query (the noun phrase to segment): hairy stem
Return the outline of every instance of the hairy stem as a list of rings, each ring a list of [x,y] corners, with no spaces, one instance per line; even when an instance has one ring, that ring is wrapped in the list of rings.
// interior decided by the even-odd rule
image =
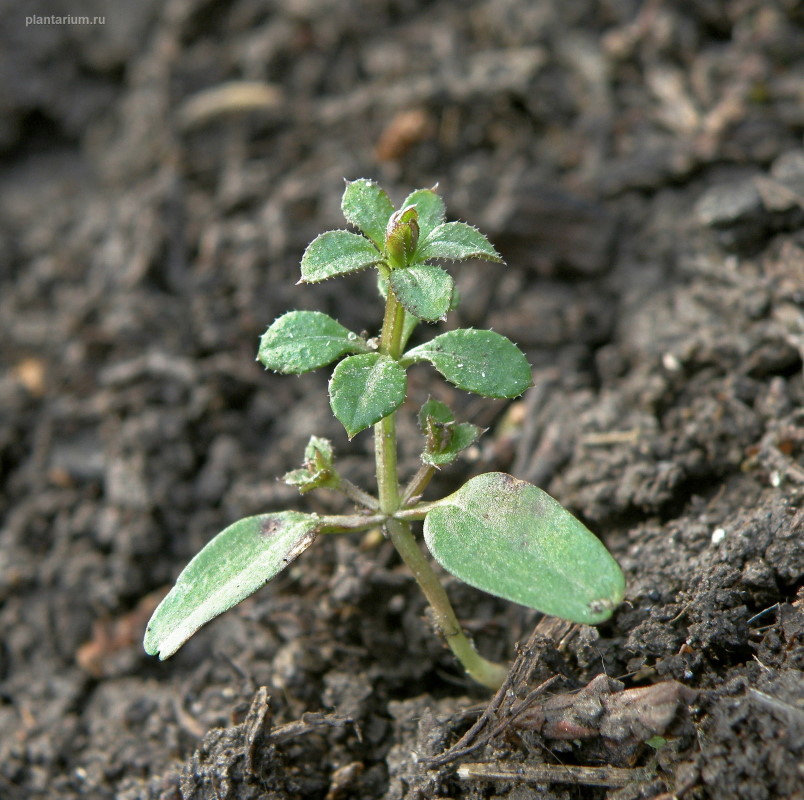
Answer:
[[[379,511],[379,503],[377,499],[347,479],[339,477],[338,490],[355,503],[373,511]]]
[[[420,502],[410,506],[401,508],[394,514],[395,518],[405,521],[412,521],[423,520],[429,512],[442,504],[438,501]]]
[[[395,513],[400,504],[400,494],[398,478],[397,456],[396,416],[393,412],[374,426],[376,472],[380,507],[381,511],[389,515]],[[379,347],[380,352],[396,359],[401,355],[401,340],[404,317],[404,310],[389,287]]]
[[[431,606],[436,624],[444,636],[449,647],[466,670],[467,674],[479,683],[493,689],[497,689],[505,679],[508,671],[506,666],[487,660],[478,653],[473,644],[463,631],[442,585],[428,560],[423,554],[412,533],[408,522],[392,518],[386,523],[390,538],[402,558],[413,574]]]
[[[329,516],[322,519],[322,526],[319,533],[324,534],[330,534],[351,533],[357,531],[364,531],[374,529],[385,522],[385,516],[380,514],[370,515],[365,515],[357,514],[355,515],[339,515]]]
[[[413,499],[420,496],[431,480],[435,473],[435,468],[429,465],[423,464],[416,473],[405,488],[402,496],[401,503],[403,507],[408,505]]]
[[[419,584],[432,609],[436,624],[444,636],[451,650],[474,680],[492,689],[497,689],[506,678],[507,668],[482,657],[462,629],[444,589],[429,561],[422,552],[413,535],[408,521],[394,518],[402,504],[402,494],[399,484],[397,456],[396,416],[395,412],[374,425],[376,471],[380,511],[389,517],[386,522],[386,531],[393,544]],[[403,347],[402,338],[404,322],[404,310],[389,287],[379,351],[398,360]],[[431,475],[423,474],[407,488],[415,490],[418,485],[425,486]],[[410,502],[409,492],[405,492],[405,501]]]

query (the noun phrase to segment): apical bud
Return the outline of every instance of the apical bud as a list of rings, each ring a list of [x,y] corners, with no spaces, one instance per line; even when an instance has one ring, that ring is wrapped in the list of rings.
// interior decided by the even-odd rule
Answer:
[[[390,218],[386,228],[385,246],[389,256],[392,268],[405,266],[413,255],[417,247],[419,235],[418,214],[415,206],[408,206],[393,213]]]

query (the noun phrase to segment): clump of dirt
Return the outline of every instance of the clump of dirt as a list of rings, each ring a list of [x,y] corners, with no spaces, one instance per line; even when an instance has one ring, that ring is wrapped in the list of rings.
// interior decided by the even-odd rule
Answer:
[[[0,130],[0,409],[0,796],[11,798],[323,798],[724,798],[802,798],[804,566],[804,121],[801,11],[791,2],[692,3],[487,0],[478,3],[247,0],[234,4],[171,0],[102,7],[103,25],[25,24],[15,9],[0,28],[0,68],[7,79]],[[519,342],[534,366],[535,388],[512,404],[472,399],[413,369],[402,465],[416,469],[415,402],[432,393],[490,431],[460,465],[440,475],[434,488],[448,490],[475,473],[500,469],[542,486],[600,534],[628,574],[627,601],[599,629],[565,627],[446,579],[463,624],[488,656],[515,662],[506,690],[493,699],[466,681],[427,622],[424,602],[387,543],[368,548],[343,536],[318,544],[264,590],[196,635],[171,661],[155,662],[140,647],[145,621],[180,568],[215,532],[248,513],[312,506],[275,478],[297,466],[310,433],[331,438],[348,477],[370,485],[370,438],[348,439],[329,413],[324,373],[291,379],[263,373],[254,362],[258,335],[287,308],[320,309],[354,329],[377,330],[376,289],[369,276],[297,287],[299,254],[318,232],[341,225],[342,178],[376,177],[398,201],[412,188],[439,183],[450,213],[488,232],[509,265],[462,264],[455,271],[463,302],[451,324],[489,326]],[[311,510],[337,510],[337,500],[322,495]],[[232,81],[248,81],[248,96],[233,94]]]

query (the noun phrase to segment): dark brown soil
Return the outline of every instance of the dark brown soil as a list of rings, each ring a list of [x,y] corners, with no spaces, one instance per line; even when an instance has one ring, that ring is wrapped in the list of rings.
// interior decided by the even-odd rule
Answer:
[[[804,563],[804,18],[795,0],[479,0],[242,0],[232,3],[191,0],[17,4],[4,0],[0,25],[0,518],[0,798],[224,799],[579,798],[804,798],[804,600],[800,593]],[[296,466],[310,433],[330,437],[350,478],[370,481],[368,435],[349,441],[328,413],[324,372],[296,379],[266,374],[254,361],[258,335],[290,307],[323,309],[354,329],[376,330],[379,320],[370,276],[297,287],[299,255],[315,233],[343,225],[338,208],[344,178],[375,177],[400,201],[410,189],[439,182],[450,213],[487,231],[508,262],[507,268],[467,263],[456,270],[464,304],[450,324],[489,326],[517,340],[534,364],[535,389],[509,405],[468,398],[414,370],[413,399],[436,393],[491,430],[471,456],[439,478],[443,490],[478,472],[500,468],[542,486],[599,532],[628,574],[627,601],[601,629],[557,629],[529,612],[449,582],[461,618],[485,654],[518,662],[509,690],[486,712],[469,752],[450,751],[487,706],[488,694],[468,684],[428,624],[419,592],[386,545],[371,548],[342,536],[315,546],[270,586],[208,627],[165,664],[145,656],[140,642],[147,617],[182,566],[218,529],[248,513],[306,506],[277,476]],[[219,93],[205,109],[189,99],[234,79],[265,83],[256,110],[228,112]],[[105,14],[104,25],[25,25],[25,14]],[[577,766],[630,769],[624,786],[577,783]],[[414,469],[417,434],[406,412],[404,467]],[[312,508],[335,508],[337,500],[324,496]]]

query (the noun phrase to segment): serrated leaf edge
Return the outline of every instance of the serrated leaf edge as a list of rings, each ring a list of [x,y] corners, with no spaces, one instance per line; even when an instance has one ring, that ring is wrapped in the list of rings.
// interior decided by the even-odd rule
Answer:
[[[444,222],[432,229],[425,239],[419,242],[414,258],[421,258],[425,264],[433,260],[449,261],[458,263],[469,260],[483,260],[508,266],[497,249],[485,234],[476,226],[461,220],[450,220]],[[434,233],[444,224],[459,223],[466,226],[482,236],[489,244],[496,256],[496,258],[484,253],[474,253],[459,257],[425,256],[420,255],[421,251],[426,247]]]
[[[367,341],[361,336],[348,329],[335,318],[328,314],[314,309],[292,309],[279,315],[273,320],[264,333],[258,337],[258,353],[255,361],[261,364],[265,371],[275,374],[288,375],[300,375],[320,369],[333,363],[340,358],[349,354],[359,354],[373,352]],[[274,369],[265,365],[261,359],[262,339],[276,322],[294,313],[321,314],[340,326],[350,334],[355,335],[354,339],[345,338],[344,340],[352,344],[353,349],[344,350],[327,362],[303,372],[290,372],[279,369]]]
[[[377,181],[367,178],[361,177],[353,180],[344,178],[346,186],[341,201],[341,210],[348,224],[352,225],[362,235],[374,244],[381,252],[384,250],[383,241],[377,241],[375,240],[347,216],[346,212],[343,207],[343,198],[349,186],[354,183],[362,182],[370,186],[378,187],[388,200],[391,206],[391,215],[394,210],[393,204],[386,190]]]
[[[320,233],[310,241],[303,251],[302,259],[303,261],[304,255],[313,243],[327,234],[337,232],[341,232],[360,237],[366,240],[375,250],[378,256],[376,260],[355,269],[345,272],[341,272],[315,280],[306,280],[303,275],[294,285],[310,285],[325,282],[329,280],[353,274],[376,265],[382,261],[385,257],[384,253],[379,250],[375,242],[370,238],[361,232],[357,232],[343,228],[337,228]]]
[[[357,434],[371,427],[392,414],[404,403],[407,396],[407,385],[402,399],[396,407],[378,420],[365,426],[353,431],[349,429],[341,418],[337,415],[332,407],[332,384],[335,377],[335,370],[332,374],[328,383],[328,393],[330,400],[330,407],[334,415],[343,426],[347,434],[347,438],[351,441]],[[373,351],[367,354],[379,356],[378,362],[382,360],[392,364],[395,364],[404,370],[399,361],[384,353]],[[350,357],[357,357],[365,354],[360,353]],[[340,362],[337,367],[342,366]],[[405,376],[406,381],[408,376]]]

